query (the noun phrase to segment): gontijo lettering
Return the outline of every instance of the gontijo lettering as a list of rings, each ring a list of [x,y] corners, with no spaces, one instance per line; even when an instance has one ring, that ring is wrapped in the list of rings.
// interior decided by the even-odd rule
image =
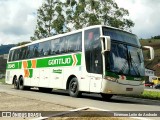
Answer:
[[[48,65],[61,65],[70,64],[71,60],[71,58],[61,58],[57,59],[53,59],[48,61]]]

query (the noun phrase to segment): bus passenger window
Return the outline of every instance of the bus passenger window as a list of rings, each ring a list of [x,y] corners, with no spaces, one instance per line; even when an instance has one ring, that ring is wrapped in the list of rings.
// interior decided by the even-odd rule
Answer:
[[[13,61],[13,51],[14,50],[10,51],[9,56],[9,60],[7,61]]]
[[[34,53],[33,57],[38,57],[39,55],[39,51],[38,50],[39,44],[35,44],[33,49],[33,53]]]
[[[60,44],[59,43],[60,39],[59,38],[57,39],[51,40],[51,54],[54,55],[59,54],[60,53],[59,48],[60,50]]]
[[[39,53],[39,57],[46,56],[50,55],[50,52],[49,54],[51,47],[51,41],[47,41],[39,43],[38,51]]]
[[[68,40],[65,39],[65,37],[61,37],[63,38],[60,38],[60,43],[59,41],[60,46],[59,50],[60,48],[60,53],[63,53],[61,54],[66,53],[67,53],[67,48]]]
[[[82,34],[80,33],[75,33],[77,34],[70,35],[65,38],[68,40],[68,52],[76,52],[81,50],[82,49],[81,45],[82,47]]]

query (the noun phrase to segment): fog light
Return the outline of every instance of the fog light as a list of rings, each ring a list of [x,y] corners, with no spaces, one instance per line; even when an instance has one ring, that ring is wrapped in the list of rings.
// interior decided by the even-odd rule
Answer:
[[[107,93],[112,93],[112,90],[107,90]]]

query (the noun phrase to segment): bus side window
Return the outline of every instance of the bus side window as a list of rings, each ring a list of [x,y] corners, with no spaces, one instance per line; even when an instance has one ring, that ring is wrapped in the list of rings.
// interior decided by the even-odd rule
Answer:
[[[75,51],[81,51],[82,49],[82,33],[77,33],[76,35],[76,39],[75,43],[76,49]]]
[[[55,54],[60,54],[60,46],[57,42],[57,44],[55,44]]]
[[[56,40],[51,40],[51,55],[55,55],[56,54],[55,52],[55,48],[56,44],[55,46]]]
[[[81,51],[82,51],[82,33],[79,33],[78,36],[78,50]]]
[[[60,43],[59,45],[60,40],[59,37],[58,39],[52,40],[51,44],[53,44],[51,46],[52,50],[51,54],[52,52],[52,56],[53,55],[61,53],[60,52]]]
[[[43,49],[44,47],[44,56],[46,56],[50,55],[51,51],[50,48],[51,50],[51,41],[45,41],[44,44]]]
[[[19,60],[19,49],[17,49],[13,51],[13,61]]]
[[[60,50],[60,54],[67,53],[68,52],[67,49],[68,40],[64,37],[61,37],[60,40],[59,45],[60,43],[60,49],[59,47]]]
[[[100,52],[101,54],[101,43],[99,39],[100,33],[100,29],[98,28],[92,28],[94,29],[85,30],[84,33],[85,31],[84,38],[85,52],[85,56],[86,68],[87,72],[92,73],[96,73],[101,74],[102,72],[102,58]]]
[[[28,46],[26,50],[26,53],[25,58],[28,59],[29,59],[29,51],[30,47]]]
[[[22,55],[21,59],[26,59],[26,55],[27,53],[28,47],[23,47],[22,50]]]
[[[35,44],[33,50],[34,54],[33,57],[38,57],[39,55],[39,51],[38,50],[39,44],[37,44],[39,43]]]
[[[81,45],[82,47],[82,39],[81,41],[82,37],[82,33],[75,33],[77,34],[73,34],[66,37],[66,38],[68,41],[68,52],[76,52],[81,50],[82,49]]]
[[[45,56],[46,56],[50,55],[51,43],[51,41],[47,41],[39,43],[39,45],[38,49],[39,55],[40,57]]]
[[[33,51],[34,45],[30,45],[28,49],[28,54],[27,58],[29,59],[34,57],[34,52]]]
[[[16,53],[20,55],[19,56],[17,59],[21,60],[22,58],[22,49],[20,47],[19,52],[20,53]]]
[[[13,50],[11,50],[9,54],[9,60],[7,61],[12,61],[13,59]]]

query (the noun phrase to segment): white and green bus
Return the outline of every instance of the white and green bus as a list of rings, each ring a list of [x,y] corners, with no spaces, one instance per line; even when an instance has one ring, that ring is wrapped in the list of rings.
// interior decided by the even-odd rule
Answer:
[[[46,91],[50,91],[53,89],[58,89],[67,90],[70,96],[74,97],[78,97],[81,93],[86,92],[97,93],[101,94],[103,99],[110,99],[113,95],[120,94],[141,94],[144,89],[144,73],[145,75],[144,61],[142,51],[142,47],[139,42],[139,41],[135,35],[119,29],[111,27],[100,25],[95,25],[71,32],[35,41],[25,45],[21,46],[15,47],[10,50],[7,64],[6,77],[6,83],[13,84],[16,89],[28,89],[32,87],[37,87],[41,90]],[[151,60],[153,58],[153,50],[151,47],[147,47],[150,51]]]

